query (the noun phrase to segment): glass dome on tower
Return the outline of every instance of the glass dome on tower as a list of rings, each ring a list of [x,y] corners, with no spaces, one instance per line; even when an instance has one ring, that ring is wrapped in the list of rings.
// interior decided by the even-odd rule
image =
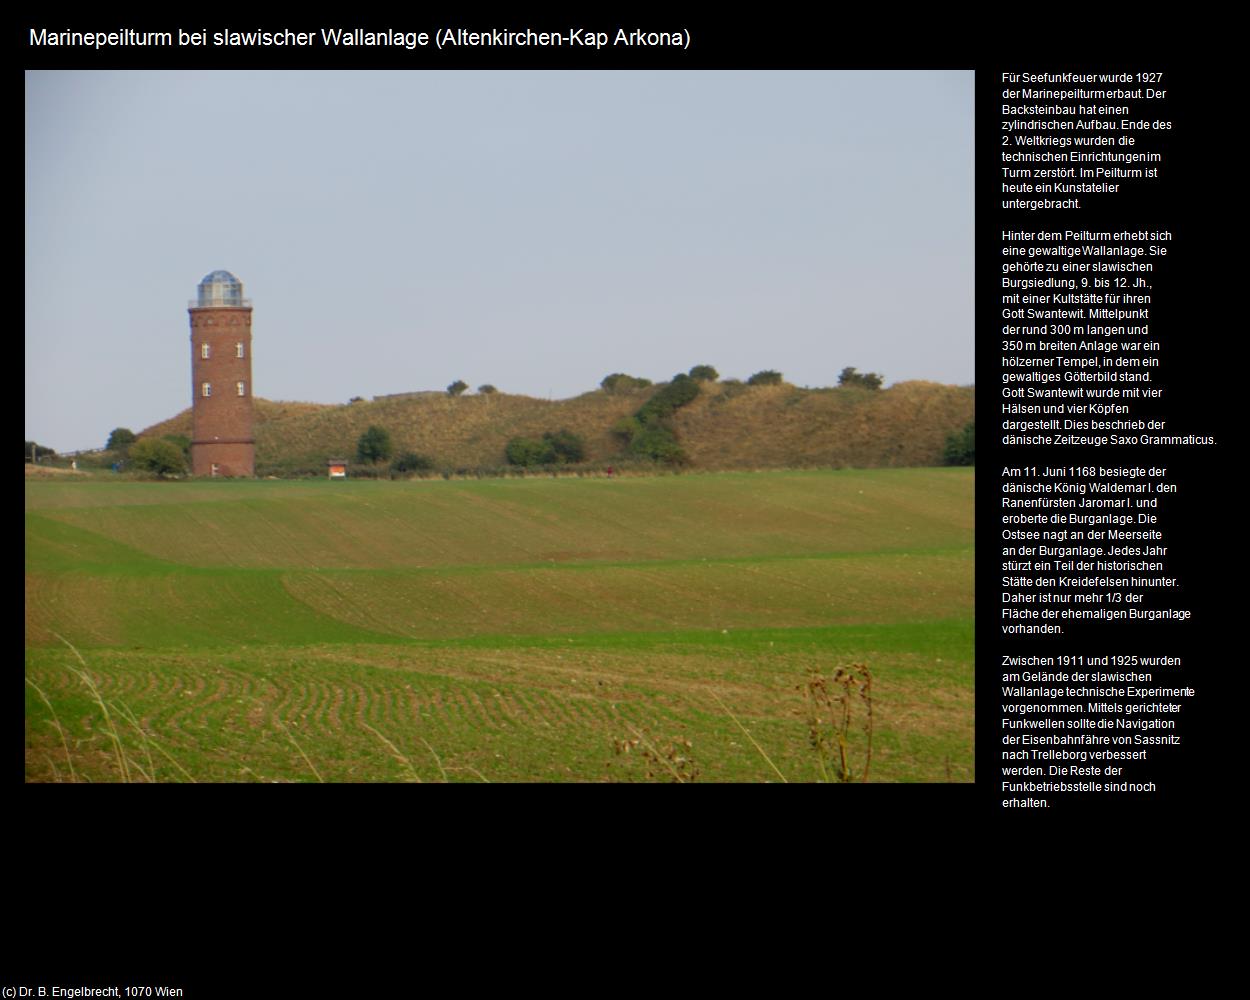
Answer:
[[[215,270],[203,278],[199,284],[195,306],[200,307],[233,306],[244,306],[248,304],[244,299],[242,283],[230,272],[223,270]]]

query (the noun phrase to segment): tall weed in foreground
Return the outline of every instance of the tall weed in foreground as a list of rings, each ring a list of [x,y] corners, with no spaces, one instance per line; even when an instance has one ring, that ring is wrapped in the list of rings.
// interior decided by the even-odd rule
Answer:
[[[815,670],[800,688],[805,695],[810,743],[817,756],[822,780],[845,782],[867,782],[871,765],[874,717],[871,673],[866,665],[855,664],[848,668],[838,668],[829,680]],[[852,762],[851,739],[852,718],[856,704],[861,707],[866,743],[861,771]]]
[[[799,689],[804,694],[810,745],[816,754],[821,779],[826,782],[867,782],[872,760],[874,716],[871,672],[865,664],[855,664],[848,668],[838,668],[828,680],[819,670],[812,671],[808,679]],[[852,761],[851,729],[856,704],[860,705],[866,742],[863,754],[862,772]],[[713,692],[713,696],[781,781],[788,781],[764,749],[718,695]]]
[[[752,735],[717,694],[712,692],[715,699],[749,740],[757,751],[783,783],[788,783],[788,780]]]
[[[57,731],[61,739],[69,769],[71,782],[76,783],[78,779],[75,772],[66,734],[60,722],[56,712],[50,700],[40,687],[31,678],[26,678],[26,683],[37,693],[49,710],[51,717],[50,723]],[[56,779],[59,783],[59,775],[56,770],[55,764],[50,757],[48,759]]]
[[[121,782],[130,783],[140,780],[151,783],[169,779],[169,773],[159,775],[153,751],[165,758],[179,776],[173,779],[196,783],[196,778],[157,741],[128,706],[119,700],[106,700],[88,669],[85,660],[75,646],[62,636],[52,633],[71,650],[80,665],[68,664],[69,671],[86,688],[104,720],[103,732],[111,745],[116,763],[116,773]],[[50,713],[51,718],[45,721],[59,734],[71,783],[90,782],[90,778],[75,767],[68,736],[48,695],[35,681],[28,677],[25,683],[33,689]],[[472,765],[447,765],[426,739],[419,736],[419,740],[432,755],[440,776],[437,780],[443,782],[451,781],[451,772],[467,772],[483,783],[490,783],[488,778]],[[273,723],[292,745],[318,783],[326,783],[325,777],[283,720],[275,716]],[[387,747],[393,757],[404,766],[411,781],[422,782],[412,763],[384,734],[366,724],[361,723]],[[136,732],[141,755],[136,753],[133,736],[129,746],[114,719],[120,719]],[[51,756],[45,755],[55,782],[62,782],[61,774]],[[240,771],[263,783],[271,780],[245,765]]]
[[[155,782],[158,778],[156,763],[152,755],[153,750],[164,756],[185,779],[194,783],[196,779],[158,743],[154,742],[130,708],[120,701],[106,701],[88,670],[86,662],[75,646],[58,633],[51,633],[71,650],[81,666],[70,666],[69,670],[87,689],[102,715],[105,726],[105,734],[112,745],[121,782],[131,783],[137,774],[148,782]],[[34,689],[47,706],[52,716],[51,723],[60,734],[72,782],[78,781],[65,732],[49,699],[34,681],[27,678],[26,683]],[[114,722],[114,716],[122,719],[137,732],[147,766],[135,759]],[[59,780],[53,764],[54,777]]]
[[[697,780],[700,770],[694,759],[692,741],[680,737],[670,740],[662,746],[651,740],[646,732],[626,723],[634,738],[614,740],[614,751],[617,756],[629,755],[637,751],[639,757],[643,760],[647,779],[664,778],[661,769],[667,771],[673,783],[691,783]]]

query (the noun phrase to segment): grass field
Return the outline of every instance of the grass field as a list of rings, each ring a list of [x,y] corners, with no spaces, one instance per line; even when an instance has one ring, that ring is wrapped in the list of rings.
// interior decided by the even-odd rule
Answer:
[[[30,480],[26,484],[26,659],[25,774],[28,781],[252,781],[817,780],[804,689],[809,676],[862,662],[873,673],[872,781],[970,781],[973,777],[973,477],[970,469],[883,469],[867,471],[734,473],[625,478],[378,482],[193,481],[172,483]],[[864,760],[863,703],[849,726],[852,761]]]

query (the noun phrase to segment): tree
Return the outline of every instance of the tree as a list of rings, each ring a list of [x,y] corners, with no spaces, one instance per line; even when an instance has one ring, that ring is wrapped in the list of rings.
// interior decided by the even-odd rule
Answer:
[[[606,392],[615,393],[635,389],[648,387],[652,384],[651,380],[632,376],[622,373],[612,373],[605,377],[600,384]]]
[[[847,386],[860,387],[872,390],[880,390],[884,380],[883,375],[876,373],[860,373],[853,367],[847,367],[842,370],[839,377],[839,386]]]
[[[773,370],[764,370],[754,374],[747,380],[747,384],[752,386],[780,384],[783,380],[783,376],[780,372]]]
[[[25,463],[36,462],[46,457],[53,457],[57,454],[52,448],[40,445],[33,441],[26,440],[25,445]]]
[[[715,381],[719,378],[719,374],[713,366],[709,365],[696,365],[690,369],[689,376],[698,381]]]
[[[493,384],[483,384],[478,387],[477,392],[484,395],[495,394],[498,390]]]
[[[378,425],[371,425],[358,440],[357,451],[357,458],[363,462],[375,463],[389,459],[393,450],[391,438],[388,431]]]
[[[135,442],[137,438],[133,431],[124,427],[117,427],[110,433],[106,447],[107,450],[124,452],[129,446]]]
[[[447,393],[451,396],[458,396],[468,389],[468,384],[462,380],[457,380],[447,386]]]
[[[186,471],[185,457],[180,447],[172,442],[164,439],[140,439],[130,446],[128,458],[131,464],[136,468],[163,476],[182,474]]]
[[[949,435],[946,441],[944,452],[944,464],[956,466],[975,466],[975,422],[970,422],[959,432]]]

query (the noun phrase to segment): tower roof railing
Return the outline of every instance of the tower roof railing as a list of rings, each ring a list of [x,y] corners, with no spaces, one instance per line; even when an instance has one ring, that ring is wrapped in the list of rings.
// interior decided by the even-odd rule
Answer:
[[[232,302],[224,301],[202,301],[197,298],[188,301],[188,308],[192,309],[203,308],[252,308],[252,300],[244,298],[238,299]]]

